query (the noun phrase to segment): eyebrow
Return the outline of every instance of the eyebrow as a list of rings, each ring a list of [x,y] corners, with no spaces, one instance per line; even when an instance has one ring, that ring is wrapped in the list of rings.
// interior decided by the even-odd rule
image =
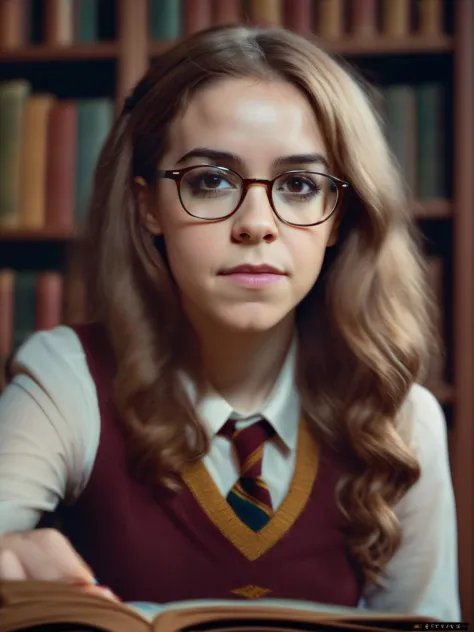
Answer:
[[[203,158],[211,160],[216,163],[226,163],[235,164],[240,166],[244,166],[244,161],[237,155],[230,152],[220,151],[207,148],[194,148],[181,157],[176,163],[179,164],[184,162],[191,158]],[[306,153],[278,157],[273,162],[273,166],[278,167],[303,164],[322,165],[329,170],[329,164],[327,159],[320,153]]]

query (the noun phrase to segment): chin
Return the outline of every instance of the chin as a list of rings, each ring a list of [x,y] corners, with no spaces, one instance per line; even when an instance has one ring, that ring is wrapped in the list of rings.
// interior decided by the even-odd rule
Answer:
[[[235,310],[231,313],[217,315],[217,319],[227,330],[242,333],[262,333],[273,329],[288,319],[290,313],[276,313],[272,310],[258,308],[257,310]]]

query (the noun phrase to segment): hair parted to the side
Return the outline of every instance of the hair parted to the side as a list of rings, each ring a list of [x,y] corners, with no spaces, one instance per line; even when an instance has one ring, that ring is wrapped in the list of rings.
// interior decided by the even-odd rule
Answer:
[[[115,396],[137,477],[173,487],[173,472],[205,453],[209,444],[179,380],[183,323],[177,295],[162,248],[157,248],[143,227],[138,212],[133,176],[151,179],[167,141],[167,130],[174,117],[182,112],[197,89],[221,78],[254,76],[263,80],[284,79],[302,90],[311,103],[325,138],[335,174],[351,182],[351,194],[345,198],[338,244],[332,248],[319,279],[297,311],[298,334],[304,341],[299,354],[298,379],[303,409],[317,436],[339,452],[347,470],[338,490],[338,502],[348,519],[351,550],[369,579],[376,580],[398,547],[401,530],[392,507],[419,478],[419,465],[396,430],[411,386],[421,377],[429,353],[428,310],[423,268],[404,190],[368,93],[355,75],[309,40],[283,29],[232,26],[194,34],[161,55],[135,89],[112,130],[98,164],[91,208],[85,236],[86,296],[91,318],[104,324],[116,359]]]

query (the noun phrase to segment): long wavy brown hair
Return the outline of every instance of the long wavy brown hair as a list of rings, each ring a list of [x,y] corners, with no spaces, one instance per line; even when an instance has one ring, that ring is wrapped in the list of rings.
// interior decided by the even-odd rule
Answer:
[[[318,437],[339,453],[346,469],[337,491],[338,502],[349,523],[349,544],[367,579],[377,580],[400,543],[401,531],[393,507],[420,477],[419,465],[400,436],[399,425],[411,387],[423,373],[429,353],[428,306],[423,267],[404,186],[388,147],[370,90],[345,63],[327,54],[313,41],[282,29],[235,26],[201,32],[181,41],[158,58],[134,90],[115,123],[98,162],[93,196],[85,237],[86,300],[90,318],[103,324],[116,360],[115,401],[126,434],[135,476],[154,484],[176,488],[176,471],[208,451],[207,439],[180,381],[183,317],[166,258],[165,244],[153,242],[141,223],[134,179],[135,175],[150,181],[167,142],[167,130],[199,88],[222,78],[251,76],[264,80],[283,79],[298,87],[311,103],[338,175],[350,181],[352,191],[344,200],[338,244],[331,249],[317,283],[297,309],[296,320],[302,345],[299,354],[297,382],[304,412]]]

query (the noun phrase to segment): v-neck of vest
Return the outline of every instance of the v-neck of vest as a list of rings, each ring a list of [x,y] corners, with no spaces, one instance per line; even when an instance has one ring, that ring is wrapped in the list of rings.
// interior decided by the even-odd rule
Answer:
[[[241,554],[251,561],[256,560],[273,547],[291,528],[303,511],[310,497],[319,470],[319,447],[304,420],[300,418],[295,468],[288,492],[285,498],[268,522],[260,531],[255,532],[240,520],[222,495],[214,482],[202,460],[185,467],[181,474],[183,480],[206,515],[219,530]]]

